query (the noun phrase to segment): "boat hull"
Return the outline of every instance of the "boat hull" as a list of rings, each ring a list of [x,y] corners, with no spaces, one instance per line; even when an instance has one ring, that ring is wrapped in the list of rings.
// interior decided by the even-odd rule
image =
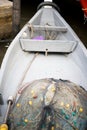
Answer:
[[[2,124],[4,116],[6,112],[7,104],[7,100],[9,96],[13,96],[15,100],[16,101],[17,101],[19,89],[24,87],[27,83],[31,83],[32,81],[46,78],[50,78],[68,80],[77,84],[81,86],[85,89],[87,90],[87,78],[86,80],[87,75],[86,70],[87,72],[87,51],[83,44],[77,36],[70,27],[55,9],[50,7],[44,7],[39,10],[35,15],[23,28],[13,41],[7,51],[2,63],[1,70],[0,90],[0,92],[2,95],[4,103],[1,107],[1,112],[0,121]],[[66,29],[68,30],[64,32],[63,30],[57,30],[56,35],[57,33],[56,39],[58,42],[58,44],[60,40],[62,45],[63,50],[67,50],[66,49],[63,42],[61,41],[65,41],[67,42],[71,40],[77,43],[75,47],[72,51],[72,52],[65,53],[65,51],[61,52],[49,52],[48,48],[44,51],[39,50],[39,52],[34,51],[36,50],[31,51],[27,50],[27,51],[22,48],[20,39],[27,39],[30,43],[32,31],[34,25],[40,25],[47,27],[47,24],[51,26],[64,27],[68,28]],[[45,28],[45,31],[41,31],[34,30],[35,35],[34,36],[35,39],[36,34],[41,35],[43,34],[43,37],[45,37],[45,33],[47,28]],[[51,36],[52,39],[53,34],[50,34],[51,30],[46,33],[46,37],[49,33],[49,37]],[[56,31],[54,30],[51,32],[53,33]],[[43,41],[46,43],[47,39]],[[37,41],[36,45],[37,43],[38,45],[38,39]],[[33,37],[32,40],[34,40]]]

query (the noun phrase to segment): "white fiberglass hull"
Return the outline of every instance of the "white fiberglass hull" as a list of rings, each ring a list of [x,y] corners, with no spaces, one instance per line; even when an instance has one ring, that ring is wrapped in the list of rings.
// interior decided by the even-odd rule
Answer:
[[[6,110],[8,96],[13,96],[17,101],[16,97],[19,89],[27,85],[26,84],[35,80],[40,79],[49,78],[60,79],[69,80],[81,86],[87,90],[87,51],[83,44],[82,43],[70,27],[59,14],[55,9],[49,8],[43,8],[39,10],[35,15],[29,22],[29,23],[24,26],[24,27],[16,37],[13,41],[8,49],[6,54],[3,60],[0,72],[1,79],[0,80],[0,92],[2,95],[4,102],[4,103],[1,107],[0,123],[2,123]],[[56,23],[59,22],[58,24],[62,23],[60,22],[62,21],[64,25],[67,29],[67,32],[65,33],[61,33],[63,32],[58,33],[60,37],[60,39],[67,40],[74,40],[78,42],[78,43],[72,53],[66,54],[68,53],[49,53],[48,51],[48,55],[45,55],[45,53],[35,52],[23,51],[20,44],[20,39],[23,35],[24,32],[28,32],[27,31],[29,24],[34,24],[37,17],[40,22],[40,24],[44,24],[44,22],[49,22],[51,25],[50,18],[50,17],[46,19],[43,20],[43,19],[40,20],[41,16],[45,17],[43,14],[45,10],[45,12],[51,11],[52,9],[52,13],[56,15],[53,18],[56,17],[58,17],[58,21],[56,18]],[[52,23],[55,23],[55,19],[54,19],[51,18],[51,20],[53,20]],[[38,22],[39,21],[35,22],[38,23]],[[38,45],[38,40],[37,43]],[[39,17],[40,15],[40,19]]]

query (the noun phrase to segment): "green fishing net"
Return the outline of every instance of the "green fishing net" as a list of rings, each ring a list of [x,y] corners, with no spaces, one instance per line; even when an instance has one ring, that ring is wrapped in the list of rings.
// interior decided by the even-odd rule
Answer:
[[[81,87],[69,81],[50,79],[40,79],[42,80],[38,80],[31,82],[33,83],[28,83],[21,88],[18,93],[19,93],[19,97],[17,101],[13,106],[8,118],[9,124],[11,130],[86,130],[87,128],[87,92]]]

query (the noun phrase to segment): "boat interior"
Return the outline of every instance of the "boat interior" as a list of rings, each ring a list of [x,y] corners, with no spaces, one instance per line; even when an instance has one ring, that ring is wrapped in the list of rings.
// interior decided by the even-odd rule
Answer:
[[[48,7],[44,7],[40,9],[39,9],[32,19],[27,23],[15,38],[8,49],[2,63],[1,70],[0,91],[1,94],[4,99],[4,103],[5,104],[1,105],[1,109],[0,122],[2,122],[4,115],[6,111],[7,101],[7,100],[10,94],[11,95],[16,98],[17,98],[17,94],[19,89],[26,85],[28,83],[38,79],[50,78],[59,79],[69,80],[81,86],[85,89],[87,89],[87,51],[86,49],[80,40],[70,27],[65,21],[62,17],[54,8]]]
[[[78,41],[75,38],[69,31],[65,24],[64,24],[62,20],[60,20],[56,13],[57,12],[53,12],[49,10],[51,9],[47,9],[43,10],[45,11],[41,10],[38,17],[36,17],[35,21],[34,21],[28,25],[26,31],[24,32],[23,33],[20,39],[20,43],[23,50],[26,51],[35,51],[44,52],[44,51],[60,53],[70,53],[74,50],[77,45]],[[51,19],[50,20],[49,22],[49,15],[47,18],[47,14],[49,14]],[[36,41],[38,40],[38,45]],[[40,19],[39,21],[37,20]],[[32,47],[31,45],[32,43]]]

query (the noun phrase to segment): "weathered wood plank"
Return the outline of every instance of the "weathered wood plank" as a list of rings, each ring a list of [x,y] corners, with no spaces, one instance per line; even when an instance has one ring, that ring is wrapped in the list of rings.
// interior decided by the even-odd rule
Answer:
[[[12,31],[12,2],[11,2],[7,0],[0,0],[0,39],[8,37],[11,33]]]

